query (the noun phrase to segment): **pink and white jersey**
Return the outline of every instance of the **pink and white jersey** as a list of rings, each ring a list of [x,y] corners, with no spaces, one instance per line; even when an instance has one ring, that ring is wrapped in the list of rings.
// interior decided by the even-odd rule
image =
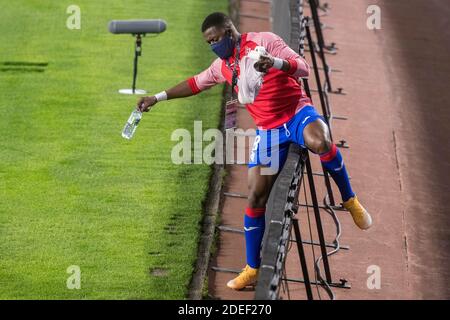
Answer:
[[[263,46],[270,55],[289,61],[290,69],[286,72],[273,68],[263,77],[263,84],[254,102],[245,106],[253,118],[257,126],[262,129],[272,129],[281,126],[292,118],[296,112],[304,106],[311,103],[310,99],[307,97],[298,80],[301,77],[307,77],[309,74],[309,65],[278,36],[270,32],[252,32],[241,35],[240,57],[241,59],[257,46]],[[193,93],[196,94],[217,84],[227,82],[231,85],[232,77],[232,70],[227,66],[226,61],[217,58],[210,67],[199,74],[187,80]],[[236,49],[235,47],[232,57],[229,60],[231,68],[234,66]],[[240,70],[238,65],[237,72],[239,78]]]

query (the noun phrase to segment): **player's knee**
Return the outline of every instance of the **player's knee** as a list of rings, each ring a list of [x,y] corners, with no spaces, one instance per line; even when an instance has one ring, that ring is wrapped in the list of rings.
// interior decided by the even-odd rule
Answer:
[[[267,200],[267,195],[256,192],[253,190],[249,189],[248,202],[248,206],[252,208],[260,208],[265,207]]]
[[[318,149],[316,153],[321,154],[326,153],[330,151],[332,146],[332,143],[330,138],[325,136],[321,142],[320,143]]]
[[[332,144],[328,127],[322,120],[318,120],[309,124],[306,128],[304,135],[305,143],[309,150],[316,154],[320,154],[325,153],[331,150]]]
[[[314,153],[318,154],[322,154],[327,152],[331,150],[332,144],[331,140],[327,135],[323,135],[323,136],[313,140],[308,144],[308,148]]]

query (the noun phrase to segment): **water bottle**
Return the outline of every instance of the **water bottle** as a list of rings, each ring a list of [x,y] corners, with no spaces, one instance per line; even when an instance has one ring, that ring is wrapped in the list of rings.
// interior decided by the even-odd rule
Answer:
[[[142,117],[142,112],[138,111],[139,110],[134,110],[131,114],[127,122],[124,127],[123,131],[122,132],[122,137],[128,140],[132,138],[140,121]]]

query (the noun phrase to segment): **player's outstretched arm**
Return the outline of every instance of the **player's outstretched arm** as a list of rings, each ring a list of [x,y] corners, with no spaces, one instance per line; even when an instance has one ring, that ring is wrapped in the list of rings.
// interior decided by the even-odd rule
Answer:
[[[149,111],[151,107],[160,101],[191,96],[199,93],[210,88],[219,83],[225,82],[225,79],[221,72],[221,59],[216,59],[211,65],[211,66],[199,74],[186,80],[167,90],[150,97],[144,97],[139,100],[137,104],[137,109],[143,112]]]
[[[159,93],[153,96],[148,96],[140,98],[137,104],[137,109],[143,112],[148,112],[152,106],[154,106],[157,102],[171,99],[187,97],[191,96],[195,94],[192,90],[189,84],[187,79],[177,85],[165,91]]]

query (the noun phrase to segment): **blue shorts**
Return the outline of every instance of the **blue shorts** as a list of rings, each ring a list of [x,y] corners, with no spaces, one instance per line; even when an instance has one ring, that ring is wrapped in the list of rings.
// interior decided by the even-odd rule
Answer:
[[[298,112],[286,123],[284,125],[274,129],[266,130],[256,130],[256,135],[252,150],[248,167],[251,168],[258,165],[271,167],[276,173],[282,168],[287,158],[290,143],[295,143],[304,148],[307,148],[304,144],[303,131],[308,124],[318,119],[321,119],[325,122],[324,118],[318,114],[314,106],[306,105]]]

